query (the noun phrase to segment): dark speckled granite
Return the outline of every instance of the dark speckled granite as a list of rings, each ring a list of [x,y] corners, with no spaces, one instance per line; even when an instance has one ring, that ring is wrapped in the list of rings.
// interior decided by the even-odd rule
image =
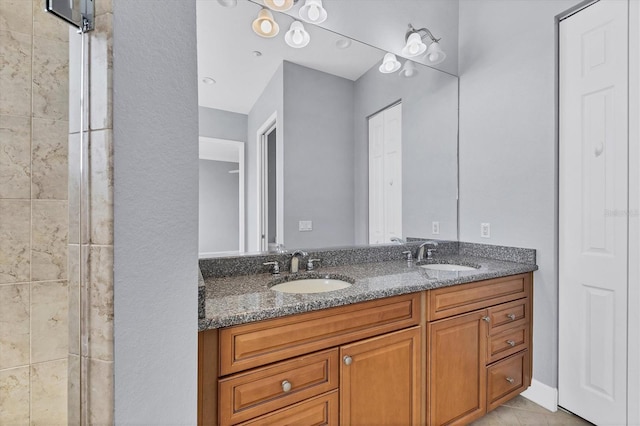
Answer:
[[[531,249],[483,244],[460,242],[458,253],[461,255],[490,258],[500,260],[531,264],[536,264],[536,251]]]
[[[453,254],[446,255],[438,254],[432,263],[453,263],[479,266],[476,270],[460,272],[434,271],[428,270],[415,263],[400,260],[382,261],[328,267],[323,265],[314,274],[336,274],[345,276],[354,281],[350,288],[325,293],[309,294],[286,294],[270,290],[269,287],[274,284],[274,277],[267,273],[224,277],[215,277],[205,274],[204,301],[204,315],[199,317],[199,331],[206,330],[338,306],[369,300],[459,284],[528,272],[537,270],[537,265],[530,263],[521,263],[478,257]],[[279,279],[285,279],[289,274],[283,274]],[[302,276],[304,272],[296,276]]]

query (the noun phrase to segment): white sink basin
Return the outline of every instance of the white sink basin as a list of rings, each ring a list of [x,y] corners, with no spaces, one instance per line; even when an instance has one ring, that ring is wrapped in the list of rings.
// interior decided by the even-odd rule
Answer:
[[[470,271],[478,269],[473,267],[463,265],[451,264],[427,264],[425,265],[421,265],[421,267],[429,270],[442,271],[458,272],[463,271]]]
[[[271,290],[286,293],[307,294],[328,292],[347,288],[352,285],[348,282],[338,279],[324,278],[312,278],[308,279],[304,279],[294,280],[278,284],[271,287]]]

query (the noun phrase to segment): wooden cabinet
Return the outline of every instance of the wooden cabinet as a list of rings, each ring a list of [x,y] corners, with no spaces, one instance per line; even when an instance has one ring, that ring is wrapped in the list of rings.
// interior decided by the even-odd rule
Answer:
[[[199,333],[199,379],[198,418],[201,425],[246,425],[281,424],[328,425],[416,425],[467,424],[525,390],[531,382],[531,311],[532,273],[519,275],[454,286],[240,325]]]
[[[422,363],[421,362],[421,327],[414,327],[409,329],[387,334],[340,347],[340,354],[342,365],[340,379],[340,423],[344,425],[420,425]]]
[[[531,310],[532,274],[523,274],[489,281],[434,290],[428,293],[429,305],[427,333],[428,383],[428,417],[430,425],[467,424],[522,392],[531,384],[530,340],[532,319]]]

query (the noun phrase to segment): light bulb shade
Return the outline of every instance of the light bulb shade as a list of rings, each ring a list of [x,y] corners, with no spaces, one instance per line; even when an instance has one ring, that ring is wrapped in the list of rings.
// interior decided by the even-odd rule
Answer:
[[[421,36],[416,32],[412,32],[409,36],[405,45],[402,50],[402,55],[406,57],[413,57],[418,56],[422,54],[427,50],[427,46],[423,42]]]
[[[437,41],[433,41],[428,47],[426,57],[429,64],[437,64],[443,62],[446,57],[446,55],[442,49]]]
[[[290,29],[285,33],[285,42],[290,46],[294,48],[302,48],[308,45],[310,41],[310,37],[309,33],[305,30],[303,24],[299,21],[294,21],[291,25]]]
[[[306,0],[304,5],[300,8],[299,13],[300,18],[306,22],[311,23],[318,24],[324,22],[327,18],[327,13],[322,4],[322,0]]]
[[[269,8],[276,11],[286,11],[292,8],[294,4],[294,0],[264,0],[264,4]]]
[[[273,17],[272,13],[267,9],[263,8],[259,13],[257,18],[253,21],[252,26],[253,31],[258,35],[262,37],[269,38],[276,36],[279,32],[279,26]]]
[[[413,61],[407,60],[399,74],[403,77],[407,78],[411,78],[418,74],[418,72]]]
[[[379,68],[379,71],[386,74],[395,72],[399,70],[401,66],[400,62],[397,60],[396,55],[391,53],[386,53],[384,57],[383,61]]]

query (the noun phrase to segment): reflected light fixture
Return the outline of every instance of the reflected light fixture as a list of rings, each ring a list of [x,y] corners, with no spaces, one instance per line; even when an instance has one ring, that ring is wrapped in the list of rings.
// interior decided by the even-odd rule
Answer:
[[[409,78],[413,77],[418,74],[418,72],[413,61],[409,60],[406,60],[402,69],[399,73],[402,77]]]
[[[294,0],[264,0],[264,4],[269,8],[272,10],[284,12],[292,8],[295,2]]]
[[[446,57],[446,55],[439,45],[440,39],[436,39],[430,31],[429,29],[425,28],[416,29],[410,24],[405,36],[406,43],[402,50],[403,56],[410,57],[415,57],[421,55],[426,51],[426,60],[432,65],[442,62]],[[430,43],[428,47],[423,41],[427,36],[430,40]]]
[[[299,13],[300,18],[306,22],[311,23],[318,24],[324,22],[327,18],[327,13],[322,4],[322,0],[306,0],[304,5],[300,8]]]
[[[253,21],[252,26],[253,31],[258,35],[262,37],[269,38],[276,36],[279,32],[279,26],[273,17],[271,11],[265,8],[262,8],[259,13],[257,18]]]
[[[218,0],[218,3],[223,6],[226,7],[236,7],[237,5],[237,0]]]
[[[391,53],[386,53],[384,57],[383,61],[379,68],[379,71],[386,74],[395,72],[399,70],[401,66],[400,62],[397,59],[395,54]]]
[[[285,33],[285,42],[290,46],[294,48],[302,48],[308,45],[310,41],[310,37],[309,33],[305,30],[303,24],[299,21],[294,21],[291,25],[290,29]]]

